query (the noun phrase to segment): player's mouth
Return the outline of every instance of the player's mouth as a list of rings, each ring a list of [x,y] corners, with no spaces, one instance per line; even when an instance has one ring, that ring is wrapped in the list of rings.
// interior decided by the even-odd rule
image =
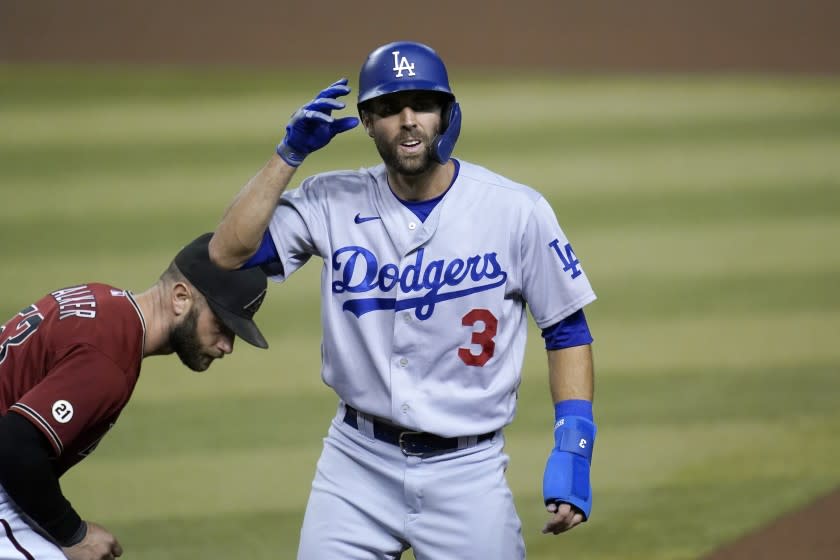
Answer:
[[[399,148],[403,153],[412,154],[422,151],[423,144],[420,140],[412,138],[400,141]]]

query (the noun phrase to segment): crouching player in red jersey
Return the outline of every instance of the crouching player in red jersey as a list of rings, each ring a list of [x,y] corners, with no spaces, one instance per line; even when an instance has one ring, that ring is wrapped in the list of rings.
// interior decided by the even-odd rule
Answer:
[[[252,319],[265,295],[267,280],[259,268],[237,271],[221,270],[210,261],[207,247],[211,234],[204,234],[183,248],[153,286],[137,294],[97,282],[56,290],[21,311],[0,328],[0,552],[0,560],[106,560],[121,556],[122,548],[115,536],[100,525],[83,520],[63,494],[58,480],[64,472],[90,454],[116,420],[129,399],[137,381],[143,357],[176,353],[185,365],[196,372],[206,370],[214,360],[232,352],[236,335],[254,346],[266,348],[268,344]]]

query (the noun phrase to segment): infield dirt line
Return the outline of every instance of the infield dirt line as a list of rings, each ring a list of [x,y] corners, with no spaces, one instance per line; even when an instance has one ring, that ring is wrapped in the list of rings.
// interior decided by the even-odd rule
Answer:
[[[703,560],[834,560],[840,557],[840,531],[837,531],[837,523],[840,518],[840,487],[801,509],[787,513],[774,521],[749,533],[726,545],[704,558]]]

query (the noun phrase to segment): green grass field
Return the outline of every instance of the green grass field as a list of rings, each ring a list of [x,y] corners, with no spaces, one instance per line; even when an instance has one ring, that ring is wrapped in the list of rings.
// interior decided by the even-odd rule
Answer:
[[[516,421],[507,430],[511,481],[531,559],[692,559],[840,484],[840,124],[840,82],[837,78],[702,76],[618,77],[466,74],[451,72],[464,110],[464,130],[455,154],[539,189],[550,199],[600,298],[587,311],[596,341],[596,419],[600,428],[593,463],[594,501],[592,521],[564,536],[542,536],[541,478],[550,444],[552,415],[540,336],[532,329]],[[3,320],[47,291],[77,282],[106,281],[140,292],[153,282],[181,244],[216,225],[228,201],[271,154],[291,111],[348,69],[305,73],[0,66],[0,314]],[[201,375],[191,374],[172,356],[147,359],[133,401],[96,453],[62,480],[65,492],[81,513],[116,532],[131,560],[293,559],[309,484],[336,398],[319,378],[318,265],[313,262],[284,285],[272,287],[258,318],[272,346],[263,352],[239,343],[235,354]],[[333,168],[359,168],[379,161],[367,136],[355,130],[310,158],[297,178]]]

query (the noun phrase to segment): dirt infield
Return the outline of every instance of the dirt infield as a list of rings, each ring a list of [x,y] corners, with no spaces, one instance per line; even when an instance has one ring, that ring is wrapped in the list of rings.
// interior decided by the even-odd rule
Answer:
[[[703,560],[835,560],[840,558],[840,532],[835,532],[840,514],[840,488],[800,510],[788,513],[770,524],[742,537],[708,556]]]

